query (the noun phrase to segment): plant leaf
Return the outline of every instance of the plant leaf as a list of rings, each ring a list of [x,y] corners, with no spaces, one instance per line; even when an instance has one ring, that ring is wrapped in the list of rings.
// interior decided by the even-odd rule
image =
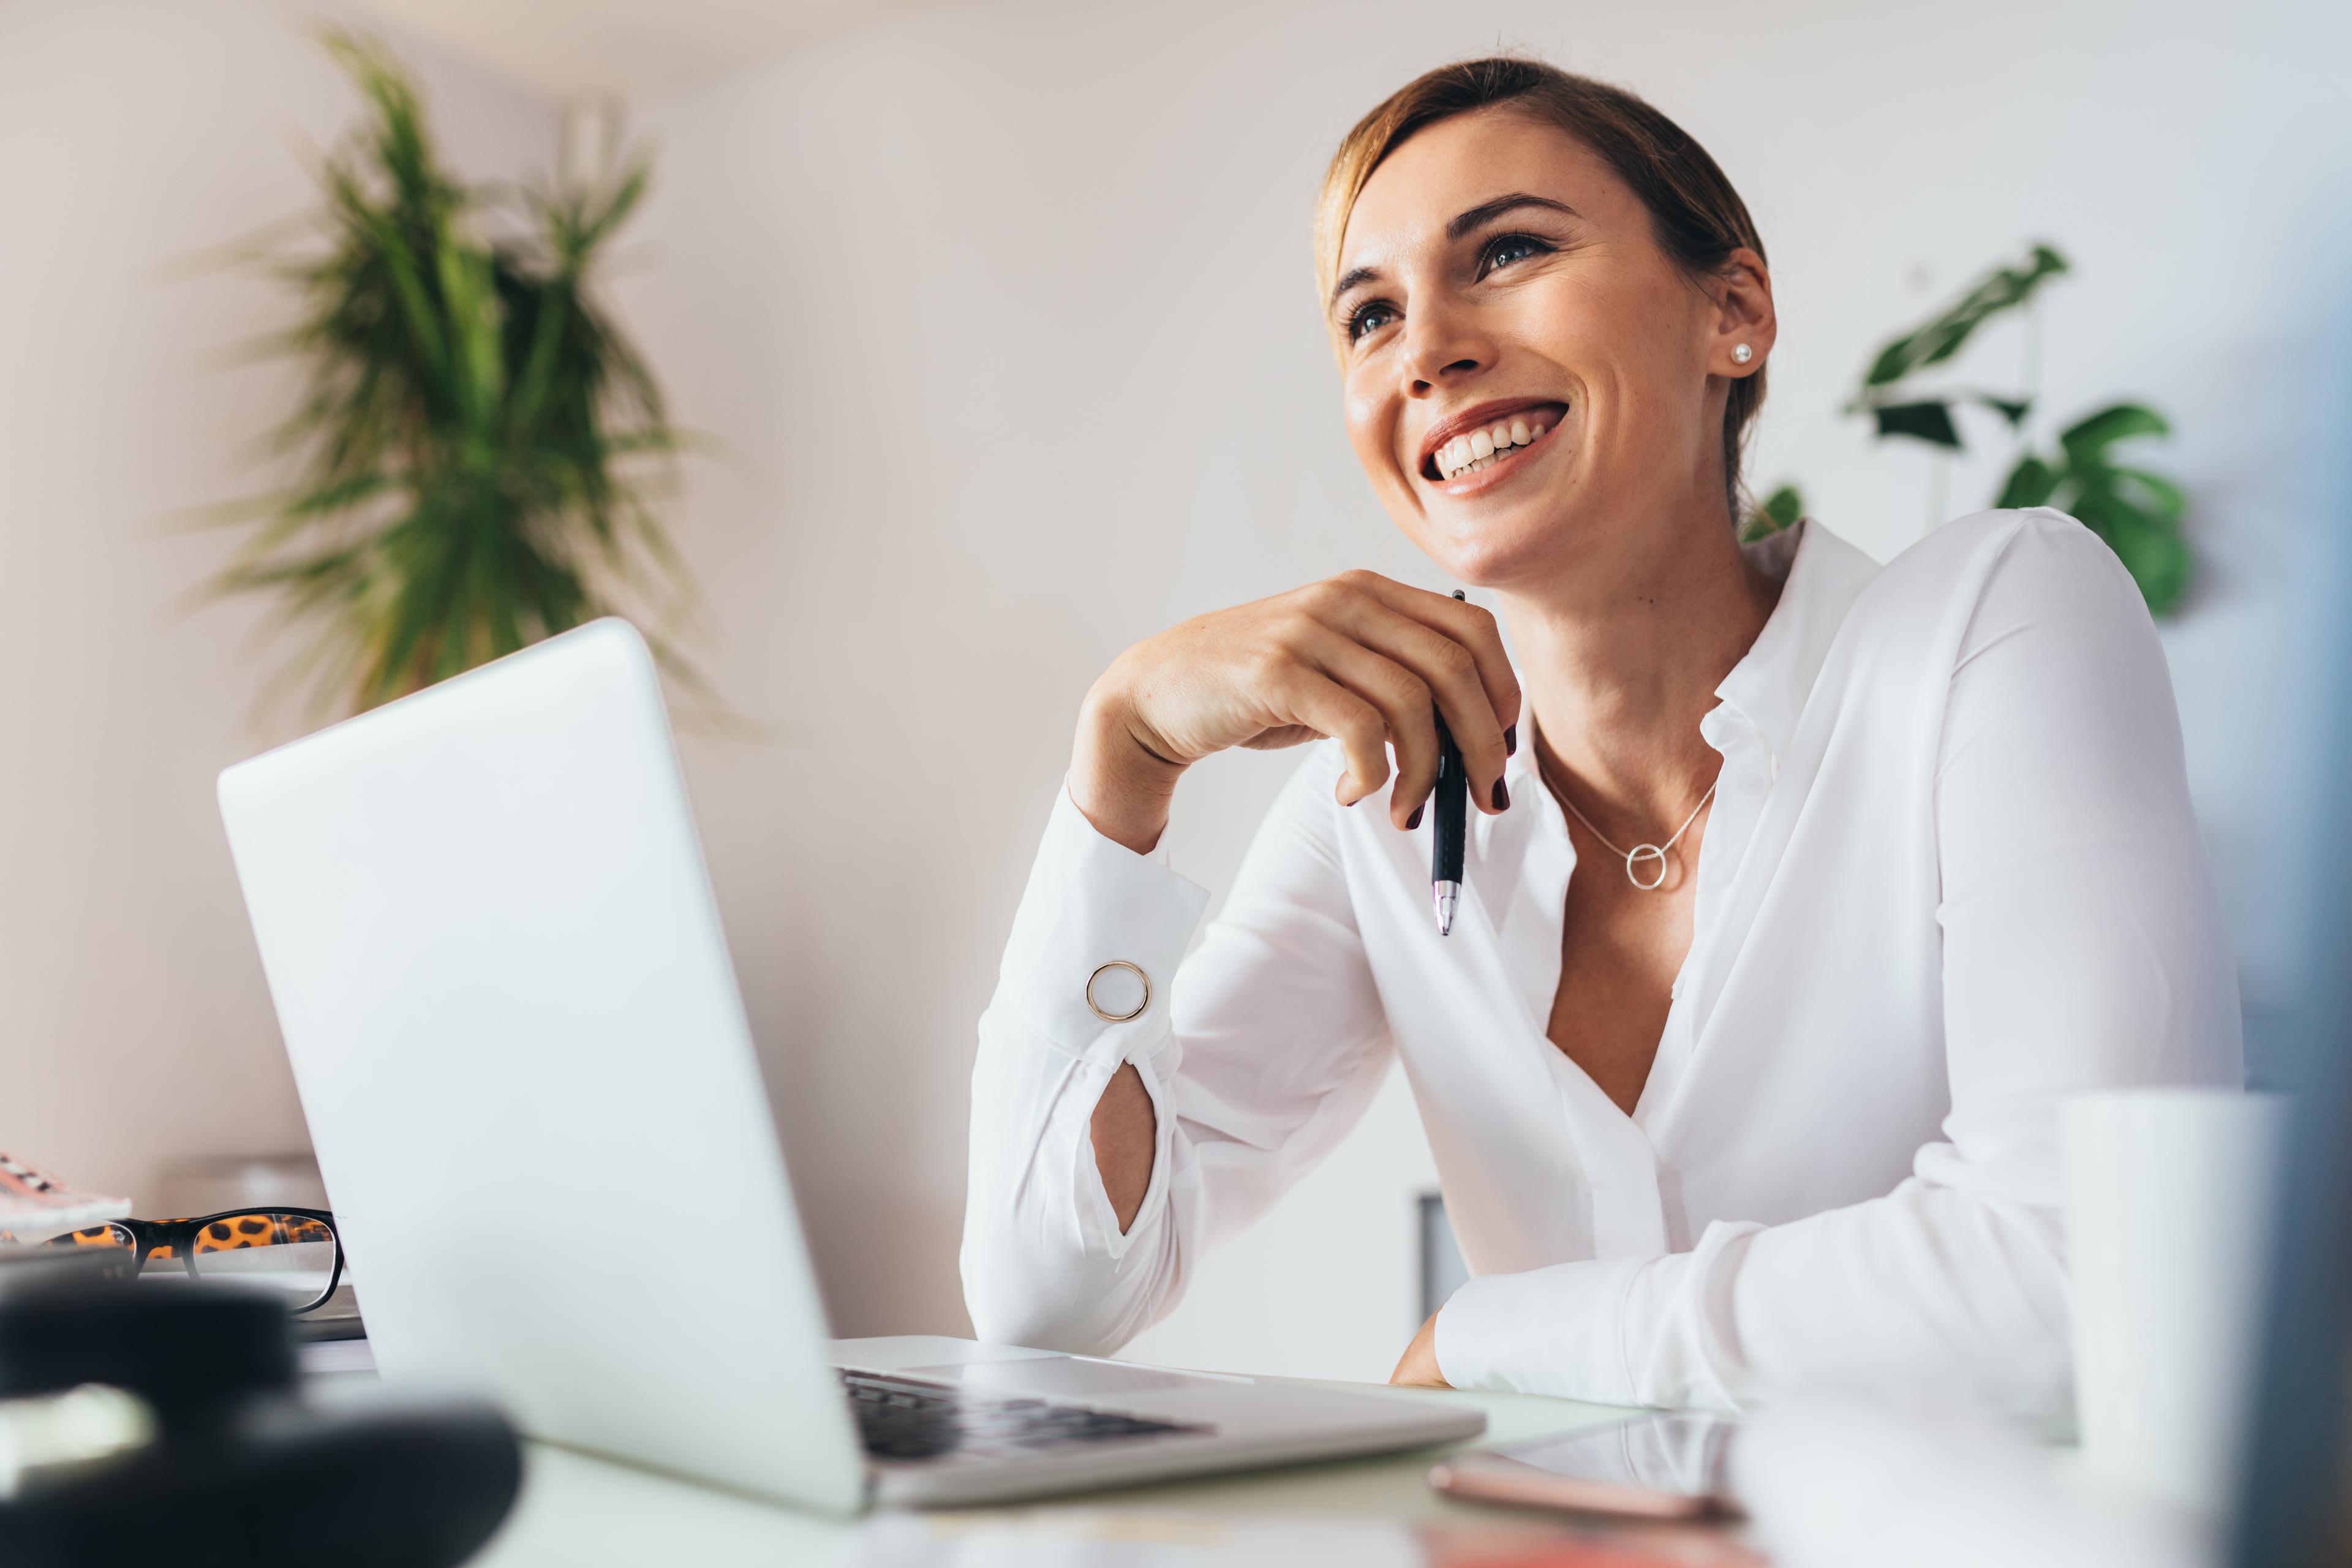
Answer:
[[[2122,489],[2118,471],[2100,466],[2069,472],[2075,488],[2070,509],[2078,520],[2106,542],[2133,577],[2152,614],[2163,616],[2176,608],[2183,596],[2193,568],[2193,555],[2176,521],[2136,504]]]
[[[1993,505],[1998,509],[2016,509],[2043,506],[2048,503],[2057,489],[2061,477],[2060,471],[2038,457],[2028,454],[2012,468]]]
[[[2116,479],[2141,493],[2145,511],[2168,524],[2178,524],[2186,513],[2188,497],[2180,486],[2165,477],[2142,468],[2117,468],[2114,471]]]
[[[2106,447],[2134,437],[2169,435],[2169,426],[2158,413],[2143,405],[2129,403],[2115,405],[2086,416],[2063,431],[2058,439],[2071,459],[2075,464],[2101,461]]]
[[[1754,542],[1793,526],[1803,515],[1804,504],[1801,491],[1793,484],[1782,484],[1774,489],[1751,510],[1739,534],[1741,543]]]
[[[692,598],[691,582],[652,504],[686,438],[667,424],[658,383],[593,292],[602,256],[648,186],[650,161],[633,153],[618,177],[594,189],[559,188],[502,208],[492,187],[464,187],[440,166],[415,89],[381,43],[331,31],[324,42],[351,76],[370,110],[363,123],[320,164],[316,250],[265,257],[266,269],[298,292],[301,316],[278,342],[307,376],[294,413],[276,430],[271,445],[295,468],[289,483],[232,511],[249,532],[213,591],[271,595],[280,621],[303,629],[304,646],[272,687],[306,689],[323,705],[370,707],[594,617],[641,605],[656,656],[673,675],[692,672],[659,634]]]
[[[2152,615],[2170,614],[2185,593],[2192,563],[2189,549],[2177,529],[2116,498],[2099,508],[2102,533],[2139,587]]]
[[[1971,394],[1971,400],[2000,413],[2012,431],[2019,429],[2031,413],[2032,405],[2031,399],[2006,399],[1989,393]]]
[[[1878,437],[1907,437],[1955,450],[1961,449],[1962,444],[1953,420],[1950,405],[1938,399],[1880,405],[1873,409]]]
[[[1874,358],[1864,380],[1864,390],[1890,385],[1914,372],[1950,359],[1985,321],[2024,304],[2048,279],[2066,273],[2069,264],[2053,247],[2037,243],[2019,267],[1995,267],[1935,317],[1886,343]]]

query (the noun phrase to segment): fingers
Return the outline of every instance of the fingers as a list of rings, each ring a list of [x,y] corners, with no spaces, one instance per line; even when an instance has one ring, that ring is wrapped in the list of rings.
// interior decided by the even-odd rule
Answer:
[[[1434,700],[1462,755],[1478,807],[1492,814],[1505,808],[1501,782],[1511,747],[1505,731],[1517,721],[1521,698],[1491,615],[1477,607],[1361,572],[1333,580],[1337,591],[1319,596],[1311,612],[1331,628],[1412,673]],[[1400,789],[1414,777],[1400,752]],[[1433,781],[1435,751],[1432,743],[1429,777]],[[1357,687],[1378,703],[1378,693]]]
[[[1390,784],[1394,747],[1391,818],[1401,829],[1412,822],[1432,791],[1439,767],[1438,714],[1461,753],[1471,795],[1485,812],[1500,812],[1507,804],[1502,778],[1522,700],[1493,618],[1482,609],[1361,571],[1189,621],[1127,651],[1097,684],[1117,687],[1104,703],[1127,716],[1118,728],[1131,742],[1108,753],[1124,759],[1139,745],[1170,773],[1224,747],[1292,745],[1318,733],[1339,741],[1348,768],[1335,793],[1349,805]],[[1164,797],[1149,822],[1136,818],[1155,836],[1164,820]]]
[[[1341,574],[1337,580],[1453,639],[1472,655],[1492,709],[1505,725],[1516,725],[1520,716],[1521,694],[1501,638],[1499,624],[1487,609],[1451,596],[1400,584],[1371,572],[1358,570]]]
[[[1437,776],[1439,751],[1431,687],[1412,670],[1346,635],[1318,626],[1303,640],[1299,652],[1337,682],[1378,709],[1395,761],[1395,779],[1389,795],[1391,821],[1401,829],[1406,828],[1431,793]]]
[[[1306,663],[1285,660],[1265,678],[1268,693],[1286,719],[1339,741],[1348,760],[1348,773],[1339,785],[1341,804],[1353,805],[1380,787],[1390,776],[1387,747],[1388,729],[1382,711],[1368,700]]]

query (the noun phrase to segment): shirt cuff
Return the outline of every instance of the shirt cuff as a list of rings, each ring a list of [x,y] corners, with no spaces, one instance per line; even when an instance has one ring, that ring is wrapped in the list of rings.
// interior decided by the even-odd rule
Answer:
[[[1620,1405],[1638,1404],[1624,1343],[1623,1324],[1627,1299],[1642,1271],[1664,1260],[1654,1256],[1563,1263],[1521,1273],[1488,1275],[1471,1279],[1453,1295],[1437,1315],[1433,1346],[1441,1373],[1452,1386],[1538,1394]]]
[[[1004,952],[1002,993],[1048,1046],[1070,1055],[1087,1057],[1107,1035],[1117,1034],[1121,1057],[1129,1039],[1166,1034],[1172,980],[1210,895],[1168,868],[1164,847],[1142,857],[1100,834],[1073,803],[1065,785],[1057,798]],[[1144,1004],[1132,1019],[1105,1019],[1087,1002],[1090,983],[1104,1011],[1118,1015]],[[1097,973],[1108,963],[1132,964],[1142,979],[1123,970]]]

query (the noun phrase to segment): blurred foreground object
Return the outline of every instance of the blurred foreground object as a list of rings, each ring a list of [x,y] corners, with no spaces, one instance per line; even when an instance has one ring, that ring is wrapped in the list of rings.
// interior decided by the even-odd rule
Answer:
[[[426,1404],[374,1397],[313,1411],[298,1398],[295,1354],[283,1306],[268,1293],[173,1280],[129,1284],[77,1271],[0,1294],[0,1560],[16,1568],[84,1568],[131,1562],[247,1568],[444,1568],[465,1561],[491,1536],[510,1509],[521,1479],[519,1444],[502,1415],[478,1400]]]
[[[624,606],[618,596],[654,599],[635,620],[661,625],[691,599],[689,581],[648,502],[646,480],[629,464],[673,453],[679,444],[652,373],[593,297],[592,279],[607,246],[645,194],[651,166],[641,152],[542,186],[467,188],[439,164],[415,86],[381,45],[336,32],[326,42],[367,97],[373,119],[320,166],[326,253],[271,265],[303,292],[306,314],[280,343],[308,372],[301,405],[277,433],[277,448],[299,463],[294,486],[235,510],[255,531],[215,590],[271,594],[312,639],[278,684],[307,689],[315,709],[366,710]],[[693,675],[652,635],[648,637],[672,674]]]
[[[2119,1489],[2217,1520],[2233,1501],[2252,1390],[2252,1373],[2286,1122],[2286,1105],[2277,1097],[2210,1089],[2143,1086],[2069,1096],[2059,1116],[2071,1275],[2078,1430],[2086,1474]]]
[[[1777,1568],[2212,1568],[2218,1545],[2210,1525],[2097,1489],[2074,1473],[2069,1454],[2032,1442],[1965,1408],[1895,1411],[1856,1403],[1806,1403],[1768,1408],[1750,1423],[1730,1455],[1735,1488],[1753,1523],[1756,1540]]]

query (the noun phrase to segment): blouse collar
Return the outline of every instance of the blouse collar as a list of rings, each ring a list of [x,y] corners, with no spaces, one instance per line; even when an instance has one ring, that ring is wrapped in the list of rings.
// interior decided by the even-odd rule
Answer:
[[[1877,562],[1815,520],[1802,518],[1791,527],[1742,547],[1750,561],[1784,582],[1779,601],[1752,646],[1717,687],[1717,700],[1753,726],[1777,760],[1785,756],[1804,708],[1836,636],[1855,599],[1881,568]],[[1521,789],[1541,790],[1535,770],[1534,716],[1530,710],[1522,720],[1523,742],[1505,771],[1516,798]]]
[[[1785,756],[1806,703],[1837,634],[1855,599],[1881,567],[1870,557],[1813,520],[1802,519],[1790,528],[1743,547],[1752,563],[1784,581],[1779,601],[1752,646],[1716,689],[1719,700],[1753,726],[1777,759]]]

